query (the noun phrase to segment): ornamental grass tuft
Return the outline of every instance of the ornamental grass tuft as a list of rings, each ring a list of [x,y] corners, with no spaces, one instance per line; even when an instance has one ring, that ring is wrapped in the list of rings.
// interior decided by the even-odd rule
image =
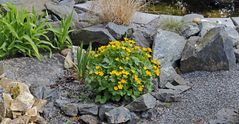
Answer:
[[[160,64],[157,60],[152,60],[151,53],[152,52],[151,48],[141,48],[138,46],[136,46],[134,41],[126,38],[122,41],[111,41],[107,46],[102,46],[93,54],[91,59],[87,67],[88,74],[86,77],[86,81],[90,86],[97,94],[95,101],[99,103],[104,103],[110,100],[113,101],[127,100],[134,99],[138,97],[146,92],[152,91],[152,87],[153,85],[152,81],[156,76],[160,76]]]
[[[95,0],[94,2],[93,9],[98,12],[101,18],[104,22],[113,22],[119,24],[129,24],[132,18],[136,12],[138,10],[142,7],[141,6],[138,0]]]

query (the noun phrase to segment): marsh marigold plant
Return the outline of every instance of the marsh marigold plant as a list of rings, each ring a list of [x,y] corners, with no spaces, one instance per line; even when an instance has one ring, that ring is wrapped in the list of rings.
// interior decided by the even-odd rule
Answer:
[[[160,63],[155,60],[152,60],[151,54],[152,50],[149,48],[143,48],[136,46],[134,41],[126,38],[125,37],[124,41],[114,41],[110,42],[107,46],[101,46],[95,53],[92,57],[92,59],[88,66],[88,71],[89,73],[86,80],[94,90],[97,94],[96,98],[96,102],[103,103],[107,102],[108,100],[117,101],[123,99],[127,100],[134,99],[138,97],[142,94],[146,92],[150,92],[152,89],[152,81],[156,76],[160,76]]]

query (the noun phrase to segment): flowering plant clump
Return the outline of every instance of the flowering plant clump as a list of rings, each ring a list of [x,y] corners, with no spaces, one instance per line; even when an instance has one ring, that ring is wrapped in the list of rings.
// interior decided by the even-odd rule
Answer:
[[[152,60],[150,53],[153,51],[149,48],[143,48],[136,46],[134,41],[126,38],[125,37],[124,41],[114,41],[110,42],[107,46],[101,46],[95,53],[91,61],[88,66],[88,75],[86,78],[86,80],[95,91],[97,95],[96,98],[96,102],[103,103],[107,102],[109,100],[118,101],[124,98],[125,100],[134,99],[138,97],[145,92],[150,92],[152,89],[152,81],[155,77],[160,75],[160,63],[155,60]]]

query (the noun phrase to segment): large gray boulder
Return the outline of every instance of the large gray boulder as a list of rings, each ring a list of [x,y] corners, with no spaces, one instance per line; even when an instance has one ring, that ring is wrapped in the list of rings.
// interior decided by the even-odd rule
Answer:
[[[123,38],[129,29],[129,27],[122,25],[120,25],[110,22],[106,25],[106,30],[107,28],[110,33],[114,38],[119,40],[119,39]]]
[[[194,19],[199,18],[197,19],[202,19],[205,17],[203,15],[197,14],[188,14],[184,16],[183,15],[182,21],[186,23],[190,23],[194,21]]]
[[[79,46],[81,43],[82,41],[85,44],[89,44],[91,42],[98,42],[104,44],[108,43],[110,41],[115,40],[115,39],[103,25],[96,25],[89,27],[73,31],[70,35],[71,39],[73,43],[73,45]]]
[[[207,32],[213,28],[223,26],[221,24],[213,22],[204,21],[199,24],[200,31],[199,36],[203,37]]]
[[[78,108],[76,104],[67,102],[68,101],[60,100],[56,100],[55,102],[55,106],[59,107],[62,112],[66,115],[69,116],[73,116],[73,117],[78,115]]]
[[[185,24],[181,27],[180,32],[181,35],[187,38],[188,38],[199,33],[200,31],[199,26],[195,23],[188,23],[186,24]]]
[[[113,109],[108,112],[105,113],[107,120],[108,123],[111,123],[118,124],[127,122],[131,120],[131,114],[129,110],[127,108],[123,107],[118,107],[114,109]]]
[[[47,2],[45,5],[46,9],[50,11],[62,19],[67,17],[71,15],[72,12],[73,20],[74,22],[78,22],[78,16],[75,10],[74,11],[74,7],[75,1],[73,0],[62,0],[64,1],[56,2]]]
[[[126,106],[126,108],[127,108],[131,111],[139,111],[137,112],[141,111],[144,111],[155,107],[156,103],[156,99],[150,94],[148,93],[146,94],[145,94],[141,96]]]
[[[176,102],[180,101],[181,98],[179,94],[180,94],[180,92],[176,90],[168,89],[160,89],[156,92],[152,93],[153,96],[158,100],[162,102]]]
[[[186,43],[186,39],[185,41],[184,37],[180,36],[177,34],[176,33],[162,30],[159,30],[157,34],[154,36],[153,51],[153,58],[160,61],[162,66],[166,65],[167,64],[171,65],[175,64],[175,62],[181,58],[181,54],[183,50]]]
[[[228,70],[233,67],[236,63],[236,59],[234,53],[233,44],[233,40],[229,35],[230,32],[226,31],[225,27],[218,27],[210,30],[203,38],[198,41],[193,41],[193,40],[187,43],[183,52],[182,56],[181,63],[180,62],[182,72],[203,71],[213,71],[224,70]]]

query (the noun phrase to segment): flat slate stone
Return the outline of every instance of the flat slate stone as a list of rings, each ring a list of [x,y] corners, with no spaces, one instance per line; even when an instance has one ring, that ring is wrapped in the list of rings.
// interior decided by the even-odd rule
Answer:
[[[132,22],[142,24],[147,24],[153,20],[159,17],[159,15],[153,14],[144,13],[140,12],[136,12],[136,13],[133,17]]]
[[[236,26],[238,26],[239,24],[239,17],[231,17],[231,19],[235,25]]]
[[[87,1],[87,2],[79,4],[75,4],[74,7],[78,9],[89,11],[92,11],[92,1]]]
[[[226,26],[235,27],[234,23],[233,22],[230,18],[206,18],[202,20],[206,20],[210,22],[213,22],[226,25]]]

